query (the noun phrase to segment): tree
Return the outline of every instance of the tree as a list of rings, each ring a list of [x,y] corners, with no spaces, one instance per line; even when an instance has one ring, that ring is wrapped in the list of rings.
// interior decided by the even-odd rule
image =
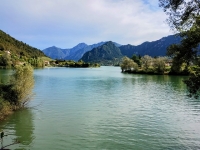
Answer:
[[[131,59],[136,63],[139,65],[137,66],[141,66],[140,56],[138,56],[134,54]]]
[[[33,68],[29,65],[24,65],[26,66],[17,66],[15,72],[13,76],[12,83],[12,89],[16,100],[15,101],[15,105],[18,107],[24,107],[33,95],[32,91],[34,84],[33,72]]]
[[[172,66],[182,66],[182,63],[186,63],[188,68],[189,65],[191,61],[192,62],[197,58],[199,49],[200,39],[200,17],[199,20],[196,20],[196,23],[192,26],[190,30],[180,33],[183,38],[181,42],[181,44],[177,45],[171,45],[168,49],[168,50],[167,54],[175,59],[172,61],[176,64]],[[175,70],[173,67],[172,68],[174,71],[178,69],[175,68]]]
[[[152,62],[152,57],[151,57],[147,55],[145,55],[145,56],[141,58],[142,67],[143,67],[146,72],[150,66]]]
[[[188,88],[189,94],[190,97],[195,96],[193,97],[198,98],[200,94],[200,73],[198,72],[193,74],[189,77],[190,78],[184,81],[186,84]]]
[[[3,66],[7,68],[10,68],[12,63],[11,60],[10,54],[6,52],[1,56],[0,57],[0,66]]]
[[[0,43],[0,51],[3,51],[5,49],[4,45]]]
[[[125,56],[126,57],[123,57],[121,65],[120,64],[122,72],[129,71],[134,70],[132,69],[137,70],[138,68],[137,62],[136,64],[132,59],[131,59]]]
[[[170,17],[167,20],[171,28],[180,31],[186,31],[192,27],[200,13],[200,1],[198,0],[186,0],[188,1],[182,0],[159,0],[159,6],[163,8],[164,12]]]
[[[158,57],[154,59],[153,64],[154,68],[156,71],[156,72],[160,73],[164,73],[165,69],[165,65],[167,58],[163,57]]]
[[[200,51],[200,46],[199,48],[200,42],[200,1],[198,0],[186,0],[188,1],[180,0],[159,0],[159,4],[164,10],[169,17],[167,20],[171,28],[171,29],[179,31],[182,38],[181,44],[177,45],[173,45],[168,48],[168,55],[172,57],[173,59],[172,71],[176,71],[176,70],[180,71],[181,66],[184,62],[186,65],[186,70],[190,63],[197,59]],[[185,80],[185,82],[191,95],[195,96],[197,98],[200,94],[200,84],[195,84],[195,86],[194,87],[194,83],[199,83],[200,81],[199,75],[200,71],[199,69],[192,71],[191,75],[188,80]],[[197,64],[197,69],[199,66],[199,64]]]

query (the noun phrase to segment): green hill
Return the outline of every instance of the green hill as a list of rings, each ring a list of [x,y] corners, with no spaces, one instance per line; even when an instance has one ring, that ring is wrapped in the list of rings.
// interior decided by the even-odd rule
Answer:
[[[85,62],[94,63],[98,63],[102,65],[115,65],[119,64],[120,61],[123,56],[121,53],[119,48],[115,46],[116,45],[112,42],[110,41],[106,43],[101,46],[95,48],[90,51],[86,52],[81,59],[82,60]]]
[[[1,29],[0,32],[0,50],[7,50],[11,52],[12,54],[23,55],[29,58],[34,57],[42,57],[46,55],[43,52],[36,48],[30,46],[25,43],[22,42],[17,40],[4,32]]]
[[[47,56],[43,53],[43,52],[36,48],[32,47],[27,44],[17,40],[4,32],[1,29],[0,32],[0,67],[3,68],[9,68],[16,65],[25,63],[26,62],[30,63],[32,66],[36,67],[40,67],[44,66],[44,62],[43,58]]]

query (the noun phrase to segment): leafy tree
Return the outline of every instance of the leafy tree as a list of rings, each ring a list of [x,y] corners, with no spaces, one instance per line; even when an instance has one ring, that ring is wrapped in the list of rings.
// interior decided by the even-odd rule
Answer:
[[[200,94],[200,73],[198,72],[193,74],[189,77],[189,79],[184,81],[186,84],[188,88],[188,90],[190,94],[189,95],[190,97],[195,96],[193,97],[198,98]]]
[[[199,17],[200,11],[200,1],[198,0],[186,0],[188,1],[182,0],[159,0],[159,6],[163,8],[164,12],[170,17],[167,20],[171,28],[176,30],[181,31],[185,30],[186,31],[191,28],[196,21],[197,17]]]
[[[4,53],[1,57],[0,55],[0,66],[5,66],[6,68],[10,68],[12,63],[11,61],[11,57],[10,54],[9,54],[5,52]]]
[[[151,57],[147,55],[145,55],[145,56],[141,58],[142,67],[143,67],[146,72],[151,65],[152,61],[152,57]]]
[[[153,64],[154,68],[156,71],[156,72],[160,73],[164,73],[165,69],[165,65],[167,58],[163,57],[158,57],[154,59]]]
[[[11,113],[12,113],[13,110],[16,110],[22,108],[27,104],[30,99],[32,95],[32,89],[34,84],[33,75],[33,68],[29,65],[25,65],[27,66],[18,66],[15,71],[15,73],[10,77],[13,77],[10,83],[1,83],[0,81],[0,119],[2,119],[7,115]]]
[[[36,68],[43,67],[45,66],[44,61],[40,58],[30,58],[29,60],[28,58],[28,63],[32,65],[34,67],[38,67]]]
[[[200,51],[200,46],[199,48],[200,42],[200,1],[198,0],[186,0],[188,1],[180,0],[159,0],[160,5],[169,16],[167,20],[171,28],[178,31],[182,37],[182,39],[181,44],[177,45],[173,45],[168,48],[168,55],[173,57],[173,60],[172,71],[176,71],[176,70],[180,71],[181,65],[186,64],[186,70],[188,66],[188,65],[195,60],[198,56]],[[200,94],[200,84],[195,84],[195,86],[194,87],[194,83],[199,83],[200,80],[199,75],[200,71],[199,70],[195,70],[189,78],[189,79],[185,81],[186,84],[191,95],[193,95],[197,98]],[[197,64],[198,66],[199,68],[199,64]]]
[[[174,66],[179,67],[184,63],[186,63],[188,68],[189,65],[191,61],[192,63],[197,57],[199,49],[200,39],[200,17],[199,20],[195,20],[197,21],[196,24],[193,25],[190,30],[186,31],[187,32],[182,32],[181,35],[183,38],[183,39],[179,45],[171,45],[168,49],[168,50],[167,54],[172,57],[173,57],[174,60],[172,61],[176,64],[172,66]],[[175,69],[172,67],[172,71],[176,71],[177,69],[176,67]]]
[[[138,68],[137,62],[136,64],[132,59],[131,59],[125,56],[126,57],[123,57],[121,65],[120,64],[122,72],[129,71],[134,70],[132,69],[137,70]]]
[[[137,66],[141,66],[141,62],[140,59],[141,57],[134,54],[131,59],[136,63],[139,65]]]
[[[16,98],[15,105],[19,107],[24,107],[30,99],[33,94],[32,95],[32,90],[34,85],[33,70],[33,68],[29,65],[24,65],[26,66],[19,65],[21,66],[17,66],[15,72],[13,76],[12,83],[12,88],[15,98]]]

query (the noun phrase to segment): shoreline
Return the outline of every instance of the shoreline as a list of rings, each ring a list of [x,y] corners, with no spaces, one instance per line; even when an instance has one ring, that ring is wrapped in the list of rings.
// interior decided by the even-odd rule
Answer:
[[[128,70],[130,71],[126,71],[122,72],[121,70],[121,73],[130,74],[134,74],[149,75],[162,75],[177,76],[189,76],[189,73],[183,73],[185,72],[179,73],[165,72],[164,73],[152,72],[138,71],[132,71]]]

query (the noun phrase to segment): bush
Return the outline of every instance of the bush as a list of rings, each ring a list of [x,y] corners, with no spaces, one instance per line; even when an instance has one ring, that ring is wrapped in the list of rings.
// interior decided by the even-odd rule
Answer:
[[[4,101],[2,97],[0,97],[0,120],[1,120],[6,116],[12,113],[12,111],[10,103],[8,101]]]

